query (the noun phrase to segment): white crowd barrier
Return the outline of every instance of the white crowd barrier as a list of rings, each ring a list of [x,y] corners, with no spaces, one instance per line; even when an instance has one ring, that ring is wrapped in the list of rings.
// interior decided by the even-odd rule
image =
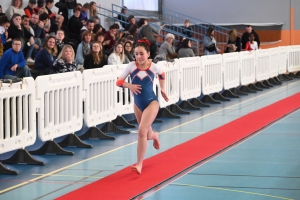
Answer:
[[[180,82],[180,99],[182,100],[186,100],[200,96],[202,90],[201,89],[201,80],[202,74],[201,61],[200,57],[191,57],[187,58],[180,58],[179,61]]]
[[[203,56],[201,58],[201,63],[203,71],[202,78],[202,94],[207,95],[221,91],[223,87],[222,80],[222,56],[219,54],[215,55]]]
[[[31,78],[25,78],[22,82],[10,84],[0,84],[0,154],[8,152],[14,150],[24,148],[28,146],[33,145],[36,140],[36,123],[35,90],[35,81]]]
[[[289,46],[287,47],[288,59],[288,72],[290,72],[299,71],[300,69],[300,45],[296,45],[298,46]]]
[[[36,83],[36,97],[39,102],[38,123],[38,134],[40,139],[45,142],[74,132],[80,130],[82,127],[83,116],[82,103],[82,77],[81,72],[77,71],[78,72],[72,72],[52,75],[42,76],[38,76],[35,81]]]
[[[165,83],[165,90],[168,96],[169,100],[168,102],[165,101],[162,96],[160,92],[159,91],[157,94],[159,102],[161,108],[177,103],[179,100],[179,61],[180,60],[176,59],[172,63],[164,61],[158,62],[157,65],[162,68],[165,73],[165,78],[166,76]],[[159,88],[158,86],[159,90],[160,91],[160,87],[158,83]]]
[[[253,51],[242,51],[244,52],[240,52],[240,85],[246,85],[255,82],[256,77],[255,76],[255,52]]]
[[[223,61],[223,89],[226,90],[239,86],[240,82],[239,78],[240,78],[239,74],[240,66],[240,62],[239,53],[235,52],[237,53],[227,53],[222,55]]]
[[[84,120],[88,127],[92,127],[102,123],[110,121],[116,118],[118,113],[117,101],[116,81],[117,79],[115,66],[109,66],[104,68],[84,70],[83,75],[83,88],[85,92],[84,113]]]
[[[278,47],[278,55],[279,53],[278,59],[278,63],[279,67],[278,72],[279,74],[283,74],[287,72],[287,47]]]
[[[255,51],[256,63],[255,67],[256,77],[256,81],[260,81],[269,79],[269,50],[267,49],[260,49]]]
[[[278,48],[272,48],[268,49],[269,51],[269,71],[268,75],[270,79],[271,78],[278,76],[279,72],[279,53]]]

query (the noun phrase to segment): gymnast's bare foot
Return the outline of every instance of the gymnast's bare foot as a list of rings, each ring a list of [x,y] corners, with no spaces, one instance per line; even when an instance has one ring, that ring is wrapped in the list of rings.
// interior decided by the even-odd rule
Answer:
[[[137,173],[137,174],[141,174],[141,167],[140,167],[136,165],[132,165],[131,168],[131,170]]]
[[[158,132],[156,132],[154,133],[153,142],[153,147],[157,150],[161,149],[160,148],[160,144],[158,134]]]

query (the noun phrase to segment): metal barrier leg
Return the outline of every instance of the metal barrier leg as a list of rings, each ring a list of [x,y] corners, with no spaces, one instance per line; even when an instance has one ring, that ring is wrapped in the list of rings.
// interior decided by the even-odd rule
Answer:
[[[87,144],[81,141],[79,137],[77,135],[73,134],[68,134],[67,137],[66,137],[60,142],[57,144],[60,145],[62,147],[74,146],[80,148],[92,148],[92,145]]]
[[[179,105],[179,107],[183,109],[194,110],[202,110],[200,108],[193,105],[188,101],[184,101],[186,100],[182,101]]]
[[[239,96],[235,94],[230,90],[223,90],[225,91],[221,94],[225,97],[234,98],[241,98]]]
[[[269,81],[268,82],[273,85],[281,85],[282,83],[283,82],[278,82],[275,78],[271,78],[267,80]]]
[[[294,78],[300,78],[300,76],[296,74],[295,75],[292,71],[288,76]]]
[[[265,85],[261,82],[256,82],[255,85],[260,88],[269,89],[269,87]]]
[[[241,91],[245,93],[258,93],[256,91],[252,90],[247,86],[242,86],[238,89]]]
[[[271,84],[270,84],[268,80],[265,80],[264,79],[263,84],[269,87],[275,87]]]
[[[294,79],[290,77],[285,74],[281,74],[278,76],[279,80],[285,81],[289,81]]]
[[[191,113],[182,109],[176,104],[172,104],[171,106],[170,104],[170,110],[172,113],[183,114],[189,114]]]
[[[117,117],[116,119],[112,121],[116,126],[121,126],[125,128],[135,128],[135,126],[131,124],[122,116],[117,116]]]
[[[33,165],[45,165],[45,163],[37,160],[31,156],[29,152],[27,150],[23,149],[18,149],[15,154],[11,157],[5,160],[1,160],[2,163],[7,164],[16,164],[23,163]]]
[[[124,134],[129,134],[130,132],[128,131],[119,129],[114,123],[110,122],[106,122],[100,130],[105,133],[109,133]]]
[[[210,105],[206,104],[205,104],[200,100],[198,98],[194,98],[190,100],[190,103],[195,106],[200,107],[210,107]]]
[[[213,98],[213,99],[221,101],[232,101],[230,99],[226,98],[222,95],[220,93],[216,93],[212,96]]]
[[[90,139],[95,138],[93,139],[108,140],[115,140],[115,138],[111,136],[109,136],[104,133],[97,127],[90,127],[88,131],[83,134],[84,135],[79,136],[79,138],[83,140],[86,139]]]
[[[251,83],[251,84],[248,85],[248,86],[251,90],[258,91],[263,91],[263,89],[259,87],[258,87],[255,85]]]
[[[74,155],[74,153],[73,152],[62,149],[55,141],[47,141],[42,147],[37,150],[33,151],[30,151],[31,154],[40,155],[50,154],[63,155]]]
[[[282,81],[279,80],[278,76],[276,77],[272,78],[278,82],[278,83],[282,84]]]
[[[18,175],[18,172],[13,170],[11,170],[7,168],[0,162],[0,174],[13,175]]]
[[[176,115],[173,113],[167,108],[160,108],[156,117],[157,118],[163,117],[170,118],[181,118],[180,116]]]
[[[221,102],[219,101],[217,101],[209,95],[206,95],[200,100],[205,103],[217,104],[221,104]]]

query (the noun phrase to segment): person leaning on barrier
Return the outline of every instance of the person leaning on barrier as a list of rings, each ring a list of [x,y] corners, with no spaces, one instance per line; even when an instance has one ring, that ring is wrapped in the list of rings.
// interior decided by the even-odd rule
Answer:
[[[229,38],[226,46],[225,47],[225,51],[224,51],[225,53],[236,52],[240,52],[241,50],[241,41],[240,37],[238,37],[236,29],[233,29],[229,31]]]
[[[77,68],[76,67],[75,60],[74,62],[75,55],[74,51],[71,45],[64,45],[64,46],[61,52],[58,56],[56,60],[54,61],[53,66],[51,72],[52,74],[69,72],[76,71]]]
[[[9,79],[20,78],[27,77],[31,77],[30,69],[29,68],[26,64],[26,63],[25,59],[21,50],[22,46],[22,44],[21,39],[17,38],[15,38],[12,42],[12,48],[11,48],[4,52],[0,61],[1,62],[0,67],[0,78]]]
[[[191,48],[191,41],[188,39],[184,39],[182,42],[182,48],[179,49],[178,54],[178,58],[190,57],[194,57],[195,55],[192,49]]]

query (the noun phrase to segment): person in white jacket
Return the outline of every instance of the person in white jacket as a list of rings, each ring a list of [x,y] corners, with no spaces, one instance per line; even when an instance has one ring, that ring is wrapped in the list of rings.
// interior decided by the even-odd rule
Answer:
[[[123,64],[125,63],[125,59],[124,48],[122,43],[117,43],[115,47],[114,46],[114,51],[109,55],[108,60],[108,65],[112,65]]]

